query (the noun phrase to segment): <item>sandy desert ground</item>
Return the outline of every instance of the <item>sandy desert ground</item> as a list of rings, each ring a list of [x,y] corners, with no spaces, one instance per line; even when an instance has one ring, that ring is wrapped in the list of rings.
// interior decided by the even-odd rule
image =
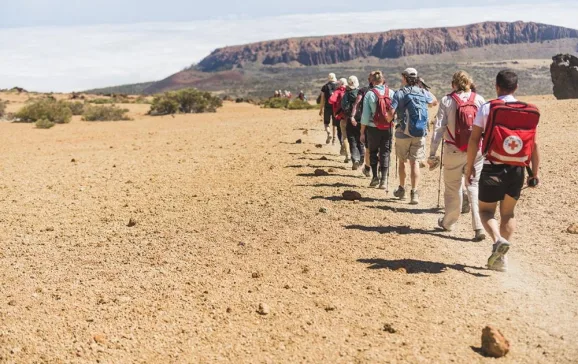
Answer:
[[[578,101],[556,101],[550,97],[529,97],[542,108],[541,142],[543,161],[541,188],[525,191],[518,208],[519,227],[510,256],[511,272],[504,274],[484,269],[492,243],[473,243],[467,215],[453,233],[436,232],[438,172],[425,172],[420,207],[393,200],[382,191],[367,188],[369,181],[343,163],[336,146],[314,147],[326,139],[316,112],[263,110],[251,105],[227,103],[217,114],[146,117],[147,105],[129,105],[134,121],[91,123],[78,120],[42,131],[29,124],[0,123],[0,362],[11,363],[211,363],[494,363],[479,354],[481,330],[489,323],[498,327],[511,342],[512,350],[500,363],[578,363],[578,237],[565,230],[578,220]],[[357,190],[364,196],[358,204],[341,200],[342,191]],[[14,112],[26,96],[2,95]],[[328,177],[313,177],[315,168],[335,169]],[[257,313],[260,303],[270,307],[268,316]],[[126,226],[131,218],[137,225]]]

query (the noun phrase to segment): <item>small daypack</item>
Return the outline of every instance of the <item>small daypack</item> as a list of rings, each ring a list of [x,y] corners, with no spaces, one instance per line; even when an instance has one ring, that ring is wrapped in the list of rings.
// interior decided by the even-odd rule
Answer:
[[[540,117],[540,111],[536,106],[517,101],[515,102],[506,102],[498,99],[490,102],[490,112],[484,134],[482,151],[488,161],[517,166],[528,167],[534,150],[536,133]]]
[[[377,129],[384,130],[391,129],[392,123],[387,121],[387,114],[391,109],[391,99],[389,96],[389,89],[386,85],[384,94],[382,96],[376,88],[370,90],[375,94],[377,98],[376,105],[376,110],[373,119],[373,123],[376,125]]]
[[[409,136],[414,137],[423,137],[427,134],[428,112],[428,106],[425,93],[422,89],[415,90],[415,87],[412,87],[409,92],[405,93],[403,101],[405,106],[405,124],[404,133]]]
[[[341,106],[342,104],[342,100],[345,94],[345,86],[341,86],[334,91],[329,100],[329,103],[332,105],[333,109],[333,113],[335,117],[336,120],[342,120],[344,117],[344,113]]]
[[[455,131],[455,135],[452,135],[448,127],[447,129],[448,133],[452,140],[447,142],[452,144],[462,151],[467,151],[469,140],[471,134],[474,121],[478,111],[478,107],[475,103],[476,93],[472,92],[468,100],[464,102],[457,93],[454,92],[448,96],[450,97],[455,101],[457,109],[456,108]]]

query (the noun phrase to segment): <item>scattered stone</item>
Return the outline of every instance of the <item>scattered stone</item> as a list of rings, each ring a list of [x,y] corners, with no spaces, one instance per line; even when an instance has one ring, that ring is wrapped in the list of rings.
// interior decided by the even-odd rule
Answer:
[[[330,173],[335,173],[336,172],[334,168],[329,168],[328,171]]]
[[[292,287],[288,284],[287,283],[284,287],[284,289],[289,289]]]
[[[325,156],[320,157],[320,160],[326,161],[329,159]]]
[[[331,304],[330,304],[326,306],[325,309],[326,312],[329,312],[337,310],[337,307],[335,305]]]
[[[392,326],[391,324],[387,323],[386,323],[383,328],[383,331],[393,334],[397,332]]]
[[[328,209],[324,207],[321,207],[319,210],[320,213],[328,213]]]
[[[489,357],[499,358],[505,356],[509,352],[510,348],[510,343],[503,335],[499,330],[491,326],[488,326],[483,329],[482,336],[482,353]]]
[[[9,306],[16,306],[17,304],[18,303],[14,300],[10,300],[8,303]]]
[[[351,201],[361,200],[362,197],[360,193],[356,191],[347,190],[342,193],[342,196],[344,200]]]
[[[257,313],[261,315],[268,315],[270,312],[270,308],[267,304],[263,303],[260,303],[258,308]]]
[[[578,57],[568,54],[558,54],[552,58],[553,61],[550,67],[552,81],[554,85],[553,90],[554,96],[558,99],[573,99],[578,98]]]
[[[409,226],[402,226],[401,228],[400,226],[398,233],[402,235],[409,234],[411,233],[411,230]]]
[[[133,227],[137,224],[136,220],[135,220],[132,218],[130,218],[128,223],[127,226],[128,227]]]
[[[308,131],[306,128],[303,132],[303,135],[308,135]]]
[[[102,334],[97,334],[93,336],[93,340],[98,344],[103,345],[107,343],[107,339],[106,335]]]
[[[323,145],[321,144],[316,144],[315,147],[318,148],[323,148]]]
[[[302,141],[303,140],[299,139],[294,143],[297,144],[302,144]]]
[[[314,175],[317,176],[328,176],[329,174],[328,172],[322,169],[317,169],[314,171]]]
[[[71,158],[71,162],[74,163],[76,162],[76,159],[73,158],[72,160]]]
[[[404,267],[400,267],[395,270],[395,271],[400,273],[407,274],[407,269]]]
[[[255,279],[262,278],[263,276],[264,275],[260,272],[253,272],[252,274],[252,278]]]
[[[578,234],[578,223],[574,223],[568,227],[567,232],[571,234]]]
[[[229,306],[226,310],[227,313],[231,313],[232,311],[232,310]]]

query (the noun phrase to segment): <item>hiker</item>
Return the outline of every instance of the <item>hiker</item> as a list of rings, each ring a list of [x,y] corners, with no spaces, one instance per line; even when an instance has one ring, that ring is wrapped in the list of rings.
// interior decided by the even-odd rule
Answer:
[[[355,104],[359,93],[359,82],[357,76],[350,76],[348,80],[347,90],[342,100],[342,109],[345,116],[341,122],[346,124],[346,129],[344,134],[348,140],[351,154],[352,164],[352,170],[356,171],[360,168],[361,160],[365,155],[365,149],[364,145],[361,141],[361,127],[360,123],[361,119],[361,108],[356,109],[356,114],[353,113]]]
[[[298,95],[298,99],[304,102],[308,101],[307,100],[307,99],[303,90],[301,90]]]
[[[321,95],[320,110],[319,114],[323,119],[324,124],[327,135],[326,144],[332,142],[333,146],[335,144],[336,124],[335,117],[333,113],[333,108],[329,101],[330,98],[338,86],[336,75],[333,73],[328,74],[328,82],[322,87],[321,91]],[[331,134],[329,130],[331,124],[333,133]]]
[[[445,215],[438,220],[438,226],[447,231],[451,231],[457,222],[461,213],[465,210],[470,210],[472,214],[472,224],[474,232],[474,241],[483,241],[485,236],[478,208],[478,189],[479,175],[483,166],[483,158],[480,150],[476,156],[474,166],[477,176],[465,190],[463,186],[465,169],[467,162],[467,149],[474,119],[479,109],[485,102],[484,98],[472,91],[471,86],[473,82],[472,78],[464,70],[454,73],[452,80],[453,92],[442,98],[436,120],[435,128],[432,136],[428,163],[431,169],[435,166],[440,164],[440,159],[436,157],[437,151],[442,140],[444,144],[442,149],[443,171],[445,187],[444,197],[445,205]],[[471,202],[471,208],[464,208],[464,192],[468,194],[466,201]]]
[[[274,96],[272,97],[276,98],[279,98],[280,96],[279,91],[277,90],[274,91]]]
[[[387,189],[387,181],[391,150],[392,146],[392,125],[393,115],[389,116],[392,106],[392,100],[394,93],[385,83],[385,78],[381,71],[376,71],[371,74],[370,82],[373,86],[365,95],[363,102],[363,111],[361,121],[361,140],[364,144],[367,140],[367,145],[370,151],[370,163],[373,177],[369,187],[377,187],[380,189]],[[378,162],[380,166],[381,178],[378,177]]]
[[[357,114],[362,115],[363,113],[363,103],[364,97],[368,90],[373,88],[371,81],[373,73],[372,71],[368,77],[368,86],[359,89],[357,98],[353,107],[352,114],[357,116]],[[365,145],[364,166],[362,170],[363,174],[367,177],[371,177],[370,156],[369,149],[366,143],[361,143]]]
[[[475,165],[478,156],[479,146],[483,139],[482,152],[485,158],[483,168],[479,177],[479,212],[483,226],[494,242],[487,266],[490,270],[507,271],[507,253],[510,248],[510,242],[515,230],[515,208],[524,184],[524,168],[528,169],[527,187],[536,187],[539,183],[539,171],[540,159],[536,133],[540,116],[539,111],[535,106],[517,101],[514,95],[518,88],[518,76],[512,71],[504,70],[499,72],[496,78],[496,90],[498,98],[483,105],[476,116],[468,147],[466,174],[470,185],[478,176]],[[500,211],[500,224],[496,219],[495,214],[499,203]]]
[[[348,81],[344,78],[339,79],[339,86],[334,92],[328,102],[333,106],[333,112],[335,119],[338,124],[337,132],[339,140],[341,147],[340,154],[346,157],[343,163],[349,163],[350,159],[350,151],[346,133],[346,122],[342,108],[342,99],[346,92]]]
[[[428,113],[428,107],[436,105],[437,101],[435,97],[428,91],[419,87],[419,81],[417,69],[412,68],[408,68],[402,72],[402,88],[396,92],[392,100],[392,110],[389,111],[391,119],[397,113],[397,119],[395,135],[396,139],[396,154],[399,161],[399,173],[400,183],[398,188],[394,192],[394,196],[401,200],[405,199],[406,166],[406,162],[409,161],[411,172],[411,199],[410,204],[414,205],[419,204],[419,199],[418,188],[420,177],[420,173],[419,162],[424,159],[425,151],[425,136],[427,135]]]

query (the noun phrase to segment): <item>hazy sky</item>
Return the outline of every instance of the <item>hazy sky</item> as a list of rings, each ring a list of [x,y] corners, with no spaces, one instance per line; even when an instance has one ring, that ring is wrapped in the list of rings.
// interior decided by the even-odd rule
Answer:
[[[0,88],[17,86],[40,91],[68,91],[161,79],[201,59],[217,47],[285,37],[382,31],[397,28],[461,25],[488,20],[533,21],[578,28],[578,2],[574,0],[549,3],[532,0],[510,0],[506,6],[494,1],[485,2],[483,6],[465,6],[463,1],[447,0],[444,8],[420,8],[432,3],[419,0],[406,0],[395,5],[395,9],[388,9],[387,2],[359,0],[347,2],[347,6],[356,5],[355,13],[350,12],[340,2],[323,0],[299,3],[292,1],[235,1],[135,0],[74,1],[70,0],[0,0]]]

